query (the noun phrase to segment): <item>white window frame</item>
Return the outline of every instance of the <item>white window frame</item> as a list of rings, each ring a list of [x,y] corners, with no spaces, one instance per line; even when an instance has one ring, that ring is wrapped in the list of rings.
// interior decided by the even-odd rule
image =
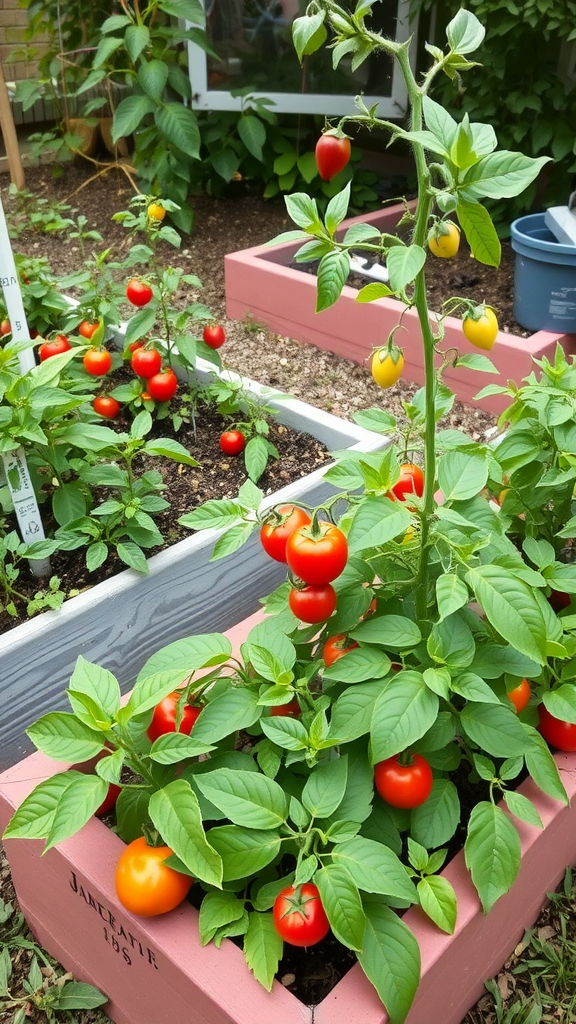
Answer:
[[[340,116],[355,112],[354,95],[308,94],[281,92],[255,92],[251,95],[255,97],[266,97],[274,103],[273,110],[277,113],[321,114],[328,116]],[[188,42],[189,74],[193,93],[192,106],[197,110],[242,110],[242,97],[232,97],[229,91],[209,89],[207,78],[207,60],[205,52],[196,44]],[[407,95],[402,75],[397,62],[393,60],[391,96],[363,96],[368,107],[378,103],[378,116],[384,118],[397,118],[404,115],[407,104]],[[403,42],[416,32],[416,19],[410,25],[409,16],[410,0],[398,0],[398,12],[396,42]],[[415,47],[413,47],[411,60],[415,60]]]

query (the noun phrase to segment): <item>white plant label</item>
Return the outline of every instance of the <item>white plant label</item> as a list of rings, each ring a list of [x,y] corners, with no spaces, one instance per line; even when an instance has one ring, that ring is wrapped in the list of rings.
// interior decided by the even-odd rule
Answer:
[[[20,448],[15,452],[2,454],[2,458],[6,480],[11,493],[22,539],[26,543],[44,539],[45,535],[37,500],[32,486],[24,449]],[[14,340],[29,340],[30,336],[22,300],[21,290],[2,203],[0,198],[0,285],[2,289]],[[33,350],[29,348],[19,353],[20,368],[22,373],[34,367],[35,361]],[[50,571],[48,559],[30,561],[30,568],[35,575],[45,575]]]

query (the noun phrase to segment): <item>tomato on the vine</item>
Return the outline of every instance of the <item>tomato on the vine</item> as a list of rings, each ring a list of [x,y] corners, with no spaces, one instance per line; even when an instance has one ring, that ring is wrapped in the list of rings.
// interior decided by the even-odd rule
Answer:
[[[139,347],[132,353],[131,360],[131,366],[134,372],[139,376],[145,378],[149,378],[159,373],[162,365],[162,358],[160,352],[152,348]]]
[[[40,361],[43,361],[56,355],[61,354],[71,349],[70,343],[67,337],[62,334],[57,334],[54,339],[46,341],[40,345],[38,350]]]
[[[314,586],[308,585],[302,589],[292,588],[289,593],[288,602],[293,614],[302,621],[312,624],[323,622],[330,617],[336,607],[337,600],[335,589],[328,583],[324,585]]]
[[[222,433],[219,440],[220,447],[225,454],[232,455],[238,455],[243,451],[246,445],[246,440],[244,434],[237,430],[230,430]]]
[[[87,372],[92,376],[103,376],[108,373],[112,365],[112,358],[110,353],[105,349],[101,349],[91,348],[86,351],[83,358],[83,364]]]
[[[553,610],[557,613],[570,606],[571,602],[571,596],[567,593],[555,590],[552,590],[547,599]]]
[[[415,495],[422,498],[424,490],[424,475],[420,467],[411,463],[400,465],[400,475],[399,479],[392,488],[392,495],[399,500],[403,500],[410,495]]]
[[[332,664],[351,650],[359,647],[358,643],[350,639],[344,634],[337,634],[328,638],[323,645],[322,654],[322,658],[326,667],[330,667]]]
[[[576,724],[564,721],[555,717],[542,704],[538,707],[539,721],[538,728],[541,734],[548,743],[559,750],[565,752],[576,752]]]
[[[276,717],[282,717],[286,716],[291,717],[300,717],[301,713],[301,709],[297,698],[294,698],[287,703],[270,707],[270,715]]]
[[[151,847],[143,836],[131,841],[122,853],[116,867],[115,880],[116,892],[121,905],[135,915],[147,917],[167,913],[179,905],[187,895],[193,882],[192,877],[177,871],[164,864],[165,860],[174,854],[168,846]]]
[[[152,289],[147,283],[143,282],[136,278],[129,279],[126,289],[126,295],[128,299],[134,306],[141,307],[145,306],[151,301],[153,294]]]
[[[524,678],[518,685],[511,690],[507,692],[507,696],[515,708],[517,713],[520,713],[527,705],[531,696],[531,689],[529,681]]]
[[[95,412],[104,418],[113,419],[118,415],[121,407],[119,402],[112,397],[106,395],[95,397],[92,404]]]
[[[315,159],[318,172],[323,180],[330,181],[347,166],[351,153],[351,143],[349,138],[338,134],[337,130],[324,133],[317,142],[315,149]]]
[[[181,692],[174,691],[161,700],[154,708],[152,719],[146,731],[147,736],[153,743],[159,736],[176,731],[176,724],[178,704],[182,696]],[[201,707],[186,703],[181,710],[181,718],[178,732],[189,735],[201,712]]]
[[[203,339],[206,344],[213,349],[218,349],[223,345],[226,339],[226,334],[224,328],[219,324],[214,324],[210,325],[205,325],[203,332]]]
[[[289,536],[286,545],[286,560],[293,573],[306,583],[316,585],[329,583],[340,575],[345,567],[348,555],[348,547],[346,537],[339,528],[329,523],[319,523],[317,532],[312,525],[299,527]]]
[[[452,258],[458,251],[460,243],[460,230],[454,222],[449,220],[445,220],[436,224],[429,239],[428,245],[430,250],[435,256],[443,258]]]
[[[157,401],[163,402],[171,399],[177,391],[178,384],[178,380],[173,370],[170,368],[152,376],[147,379],[147,390],[150,396]]]
[[[488,306],[480,306],[474,312],[474,316],[467,314],[464,318],[462,324],[462,329],[465,336],[474,346],[486,350],[492,349],[498,333],[498,323],[497,318],[493,310]]]
[[[409,763],[403,764],[401,759],[406,755],[398,754],[376,764],[374,770],[375,785],[378,793],[386,802],[395,807],[408,809],[418,807],[427,800],[431,792],[433,781],[433,775],[429,764],[422,755],[415,753],[409,757]]]
[[[5,336],[11,333],[11,324],[9,319],[3,319],[0,323],[0,336]]]
[[[293,505],[283,505],[278,508],[270,515],[270,519],[263,524],[260,531],[260,541],[265,552],[274,560],[286,563],[286,545],[288,538],[298,527],[310,524],[311,520],[309,515],[303,510]]]
[[[319,943],[327,934],[330,927],[326,913],[322,904],[317,886],[309,882],[298,886],[289,886],[282,890],[276,898],[273,908],[273,920],[275,929],[282,939],[292,945],[300,947],[306,947]]]
[[[371,365],[371,370],[372,376],[376,383],[383,389],[389,388],[396,384],[401,376],[404,366],[404,357],[402,351],[396,348],[392,351],[386,346],[379,349],[373,353]]]
[[[148,205],[147,211],[147,215],[150,220],[163,221],[166,215],[167,210],[156,202],[153,202]]]
[[[84,320],[79,324],[78,329],[78,333],[87,340],[90,340],[100,325],[98,321],[92,321]]]

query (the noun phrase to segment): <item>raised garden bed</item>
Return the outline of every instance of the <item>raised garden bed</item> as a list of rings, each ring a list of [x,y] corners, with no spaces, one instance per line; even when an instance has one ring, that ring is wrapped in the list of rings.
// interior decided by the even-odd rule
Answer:
[[[242,320],[248,314],[274,331],[314,345],[359,363],[367,360],[373,346],[385,343],[389,333],[398,323],[403,307],[396,299],[386,298],[369,303],[356,303],[356,290],[346,285],[336,305],[316,314],[316,281],[314,276],[290,266],[299,243],[288,243],[267,246],[259,246],[232,253],[225,257],[226,307],[228,316]],[[552,359],[556,343],[560,342],[567,353],[576,353],[576,335],[541,331],[524,338],[501,330],[489,356],[503,378],[518,381],[529,373],[533,366],[532,360],[546,355]],[[410,310],[402,319],[405,330],[396,333],[396,341],[404,348],[405,361],[403,379],[422,385],[424,381],[423,353],[416,310]],[[444,373],[445,381],[461,402],[472,406],[474,397],[484,385],[497,379],[466,369],[448,367]],[[351,225],[360,221],[376,225],[380,231],[394,232],[404,208],[400,204],[387,209],[347,220],[341,226],[342,234]],[[444,321],[445,336],[442,348],[462,347],[461,320],[448,316]],[[509,404],[503,396],[489,396],[476,404],[487,412],[499,413]]]
[[[386,1024],[389,1018],[359,966],[354,966],[318,1006],[305,1006],[277,981],[269,994],[250,975],[240,950],[226,939],[219,951],[212,945],[200,947],[196,911],[188,902],[161,919],[138,919],[119,907],[114,888],[114,867],[124,844],[95,817],[76,835],[41,856],[42,843],[29,840],[6,840],[6,849],[20,905],[36,938],[80,979],[94,983],[110,997],[105,1010],[117,1024],[155,1024],[167,1018],[174,1024],[188,1024],[193,1013],[195,1024],[340,1024]],[[530,781],[519,789],[534,802],[544,824],[544,830],[519,823],[523,856],[520,874],[510,891],[500,899],[487,917],[483,915],[460,852],[443,872],[457,891],[459,911],[455,935],[442,934],[416,907],[404,916],[419,941],[422,958],[422,980],[406,1024],[459,1024],[468,1009],[482,995],[484,979],[495,973],[536,918],[548,891],[552,891],[576,856],[574,833],[576,822],[576,754],[555,756],[572,806],[565,806],[543,795]],[[15,808],[37,783],[62,767],[36,753],[0,777],[0,829],[5,827]],[[228,632],[236,649],[254,623],[254,616]]]
[[[284,579],[284,567],[268,558],[261,549],[256,532],[241,549],[221,561],[209,561],[218,532],[210,530],[195,534],[150,558],[147,577],[128,569],[64,603],[58,611],[48,611],[0,636],[0,663],[2,667],[2,687],[0,693],[0,720],[4,723],[0,759],[0,770],[14,763],[32,749],[23,730],[43,713],[62,706],[63,693],[79,654],[114,671],[124,690],[131,685],[143,663],[153,651],[179,637],[194,633],[226,629],[256,610],[259,600]],[[246,380],[243,385],[264,396],[267,403],[278,410],[277,422],[317,437],[330,451],[348,448],[364,451],[375,450],[387,442],[380,436],[293,398],[271,397],[272,392]],[[270,503],[302,500],[316,506],[335,490],[323,482],[322,468],[266,497]],[[201,376],[215,370],[206,364],[198,368]]]

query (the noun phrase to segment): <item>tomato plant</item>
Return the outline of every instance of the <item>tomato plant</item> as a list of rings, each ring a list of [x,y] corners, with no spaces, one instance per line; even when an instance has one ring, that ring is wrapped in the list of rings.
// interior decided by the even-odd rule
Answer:
[[[177,391],[178,384],[178,380],[173,370],[170,368],[162,372],[157,373],[147,378],[147,390],[149,394],[154,400],[162,402],[170,400]]]
[[[293,717],[300,717],[301,713],[300,705],[296,697],[284,704],[272,706],[270,708],[270,715],[273,717],[282,717],[286,716]]]
[[[122,853],[116,867],[115,878],[116,892],[122,906],[135,915],[146,917],[156,916],[169,912],[180,904],[188,893],[193,882],[192,878],[165,865],[164,861],[173,855],[173,851],[165,845],[155,847],[149,845],[144,837],[139,837],[128,844]]]
[[[521,712],[527,705],[531,696],[531,689],[529,681],[524,678],[518,685],[511,690],[507,692],[507,696],[515,708],[517,713]]]
[[[348,555],[348,547],[346,537],[338,527],[328,523],[322,523],[315,526],[301,526],[291,533],[286,544],[286,560],[289,567],[296,576],[308,584],[324,584],[329,583],[340,575],[345,567]]]
[[[146,731],[147,735],[151,742],[155,741],[159,736],[176,731],[176,724],[179,702],[182,696],[181,692],[174,691],[158,703],[154,709],[151,721]],[[185,703],[181,710],[181,717],[178,732],[189,735],[201,712],[201,707]]]
[[[412,463],[406,463],[401,465],[399,479],[392,488],[392,494],[399,500],[404,500],[409,495],[414,494],[419,497],[422,497],[424,490],[424,474],[420,467]]]
[[[49,358],[64,352],[70,350],[71,346],[66,336],[62,334],[58,334],[51,340],[46,341],[40,345],[38,350],[40,361],[42,362]]]
[[[226,334],[224,328],[219,324],[214,324],[210,325],[205,325],[203,332],[203,339],[206,344],[213,349],[218,349],[223,345],[226,339]]]
[[[90,340],[98,328],[99,326],[99,321],[93,321],[83,320],[78,327],[78,333],[87,340]]]
[[[105,395],[95,397],[92,404],[95,412],[104,418],[113,419],[119,414],[121,406],[119,402],[112,397]]]
[[[358,643],[350,639],[344,634],[337,634],[328,638],[325,642],[322,649],[322,658],[326,667],[330,667],[335,661],[342,657],[351,650],[358,647]]]
[[[134,372],[139,376],[145,378],[149,378],[154,376],[160,372],[162,365],[162,358],[160,352],[153,348],[138,347],[132,354],[131,359],[131,366]]]
[[[147,211],[147,215],[150,220],[160,221],[164,221],[167,210],[157,202],[153,202],[148,205]]]
[[[324,585],[309,585],[303,588],[292,588],[289,593],[288,600],[289,606],[295,616],[304,622],[312,624],[322,622],[329,618],[336,608],[336,593],[332,585],[328,583]]]
[[[326,913],[322,904],[317,886],[310,882],[299,886],[287,886],[276,898],[273,908],[273,918],[275,929],[283,940],[294,946],[305,947],[317,944],[327,935],[330,927]]]
[[[443,220],[436,224],[430,237],[428,243],[430,251],[436,256],[442,258],[452,258],[458,251],[460,243],[460,230],[454,222],[449,220]]]
[[[103,376],[108,373],[112,365],[112,358],[110,353],[105,349],[101,349],[91,348],[86,351],[83,358],[83,364],[87,372],[92,376]]]
[[[418,807],[427,800],[431,792],[433,781],[432,771],[429,764],[422,755],[416,753],[411,755],[399,754],[375,764],[374,775],[376,789],[379,794],[386,802],[395,807],[409,809]]]
[[[309,515],[303,510],[293,505],[283,505],[274,510],[269,516],[260,529],[260,541],[266,553],[275,560],[286,563],[286,545],[288,538],[298,527],[310,524],[311,520]]]
[[[153,294],[152,289],[147,283],[143,282],[136,278],[132,278],[128,283],[126,289],[126,295],[128,299],[134,306],[141,307],[145,306],[151,301]]]
[[[404,366],[404,357],[402,351],[397,348],[391,350],[386,346],[375,351],[372,356],[371,369],[372,376],[375,381],[381,388],[386,389],[392,387],[400,379]]]
[[[538,728],[541,734],[550,745],[563,752],[576,752],[576,724],[571,723],[557,718],[550,714],[543,704],[538,706],[539,723]]]
[[[220,447],[225,454],[234,456],[240,454],[244,449],[246,445],[246,439],[243,433],[237,430],[230,430],[222,433],[219,440]]]
[[[475,309],[473,314],[469,313],[464,316],[462,327],[463,332],[465,336],[475,347],[487,350],[491,350],[497,337],[499,327],[496,315],[490,307],[484,305]]]
[[[351,153],[351,143],[349,138],[337,132],[328,131],[323,134],[318,141],[315,148],[315,157],[318,173],[323,180],[330,181],[347,166]]]

